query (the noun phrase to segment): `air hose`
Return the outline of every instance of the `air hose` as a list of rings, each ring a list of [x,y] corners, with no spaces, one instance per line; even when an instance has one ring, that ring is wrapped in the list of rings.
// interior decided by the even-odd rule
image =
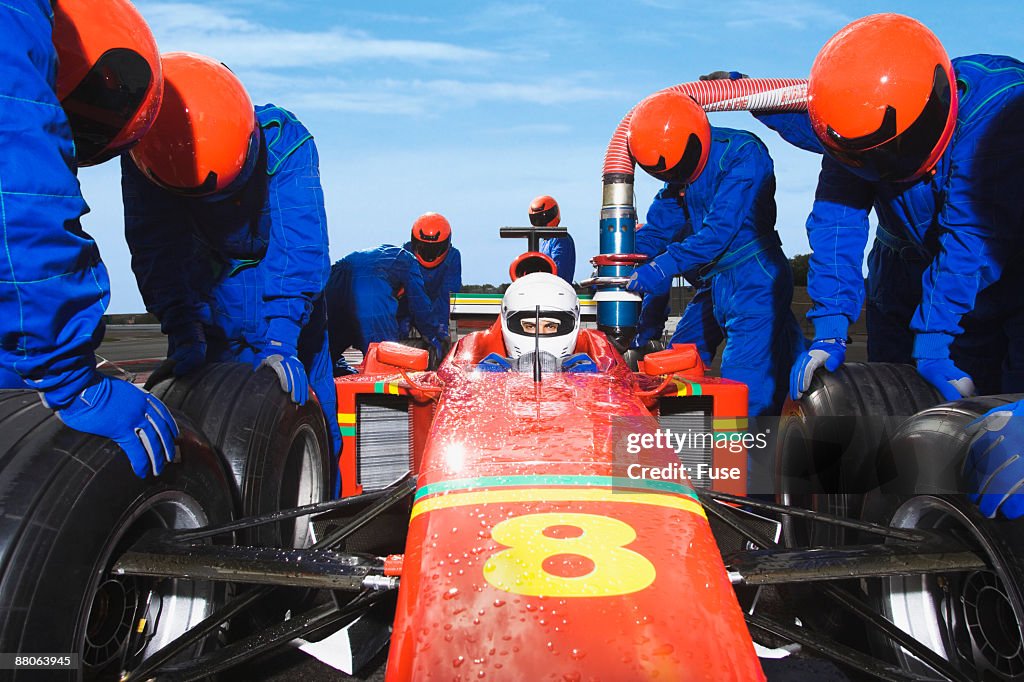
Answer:
[[[603,188],[599,243],[601,254],[632,254],[635,249],[636,212],[633,193],[635,164],[627,145],[627,133],[633,109],[618,124],[606,151],[603,170]],[[744,78],[736,80],[725,79],[683,83],[664,89],[689,95],[707,111],[738,111],[781,112],[806,110],[806,79]],[[605,278],[615,278],[597,286],[598,327],[622,350],[626,349],[636,332],[640,305],[635,296],[626,292],[621,279],[630,275],[632,264],[597,265],[598,283]]]

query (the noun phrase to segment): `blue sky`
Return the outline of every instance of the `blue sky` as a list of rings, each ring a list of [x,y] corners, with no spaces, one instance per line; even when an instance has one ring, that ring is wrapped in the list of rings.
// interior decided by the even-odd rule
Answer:
[[[537,194],[553,194],[561,204],[563,221],[578,242],[577,280],[588,276],[590,256],[596,253],[603,151],[620,117],[646,94],[717,69],[736,69],[755,76],[806,77],[817,50],[838,28],[861,15],[895,10],[922,20],[941,38],[951,56],[987,51],[1024,58],[1024,3],[932,0],[894,3],[799,0],[710,2],[681,1],[411,2],[371,3],[335,1],[228,0],[203,3],[141,1],[136,4],[149,22],[162,51],[193,50],[221,59],[240,76],[256,103],[272,102],[293,111],[313,133],[319,147],[333,261],[353,250],[406,240],[413,219],[425,211],[439,211],[451,220],[467,283],[506,282],[508,263],[524,245],[497,237],[498,226],[525,224],[528,202]],[[112,281],[111,313],[143,310],[124,241],[118,166],[113,162],[80,171],[83,193],[93,210],[82,222],[98,242]],[[803,226],[812,198],[819,160],[788,146],[745,113],[711,115],[712,124],[751,129],[766,141],[774,159],[778,181],[779,229],[788,254],[808,252]],[[642,218],[658,185],[640,172],[636,201]]]

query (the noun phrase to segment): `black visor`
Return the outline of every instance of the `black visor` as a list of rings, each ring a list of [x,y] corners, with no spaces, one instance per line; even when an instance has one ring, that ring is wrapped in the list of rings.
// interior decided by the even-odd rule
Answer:
[[[831,145],[824,145],[826,152],[856,174],[870,181],[898,182],[910,179],[919,173],[940,140],[945,129],[952,104],[952,95],[946,73],[941,65],[936,65],[931,93],[921,113],[902,133],[897,134],[897,111],[891,106],[887,106],[881,125],[875,132],[857,138],[845,138],[829,126],[826,131]]]
[[[651,175],[666,182],[685,183],[692,182],[702,155],[702,144],[697,134],[691,133],[681,159],[673,166],[669,168],[664,157],[660,156],[657,164],[651,166],[640,164],[643,169]]]
[[[62,103],[71,125],[79,163],[100,163],[120,153],[122,149],[107,149],[109,145],[131,121],[145,100],[146,93],[153,79],[153,74],[147,61],[135,51],[125,48],[116,48],[107,51],[98,59],[74,90],[65,97]]]
[[[574,313],[566,311],[547,311],[541,310],[539,314],[540,322],[540,336],[549,337],[561,336],[571,333],[576,327],[577,320]],[[509,332],[526,336],[535,336],[538,315],[536,311],[523,310],[509,313],[506,319],[506,327]]]
[[[450,238],[439,242],[427,242],[416,239],[413,242],[415,253],[425,262],[431,263],[441,258],[448,251],[450,244]]]
[[[545,226],[549,226],[554,219],[559,215],[559,206],[556,204],[544,210],[530,213],[530,219],[531,225],[538,227]]]

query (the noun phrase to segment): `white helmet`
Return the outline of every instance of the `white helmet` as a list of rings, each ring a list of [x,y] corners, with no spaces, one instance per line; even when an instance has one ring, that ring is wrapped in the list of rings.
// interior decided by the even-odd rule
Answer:
[[[502,299],[501,323],[503,338],[507,352],[514,359],[534,351],[535,347],[560,359],[574,353],[579,329],[579,300],[573,287],[559,277],[545,272],[535,272],[520,277],[509,286]],[[539,307],[540,329],[535,328]]]

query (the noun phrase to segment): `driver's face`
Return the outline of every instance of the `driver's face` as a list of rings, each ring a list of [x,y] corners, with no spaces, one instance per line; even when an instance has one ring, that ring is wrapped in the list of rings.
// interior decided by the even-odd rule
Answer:
[[[554,320],[541,318],[540,325],[539,335],[552,335],[557,333],[559,328],[559,323]],[[536,320],[522,320],[521,326],[525,334],[533,334],[537,333]]]

